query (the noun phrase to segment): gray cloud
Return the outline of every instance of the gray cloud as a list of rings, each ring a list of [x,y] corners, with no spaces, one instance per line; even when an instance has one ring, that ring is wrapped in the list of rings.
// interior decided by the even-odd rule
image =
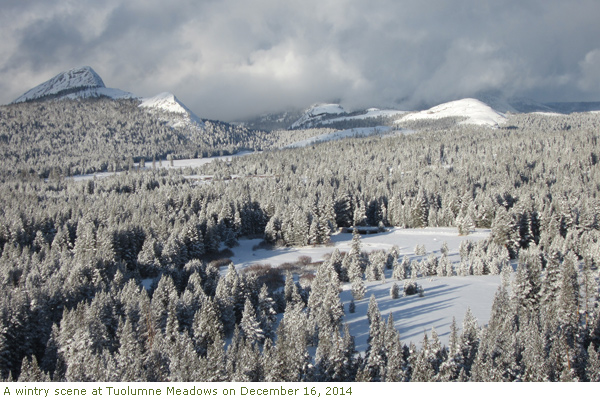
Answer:
[[[300,1],[246,0],[205,1],[180,0],[168,2],[152,0],[91,0],[78,2],[7,1],[0,16],[0,33],[4,40],[0,47],[0,103],[7,103],[30,88],[64,70],[83,65],[92,65],[108,85],[146,96],[170,90],[199,115],[207,118],[236,119],[247,115],[292,107],[304,107],[313,102],[339,100],[347,107],[386,106],[432,104],[489,91],[543,100],[600,100],[600,44],[600,28],[596,20],[600,12],[600,2],[586,0],[567,2],[561,0],[531,1],[510,0],[491,2],[472,0],[458,2],[377,0],[373,1],[307,0]]]

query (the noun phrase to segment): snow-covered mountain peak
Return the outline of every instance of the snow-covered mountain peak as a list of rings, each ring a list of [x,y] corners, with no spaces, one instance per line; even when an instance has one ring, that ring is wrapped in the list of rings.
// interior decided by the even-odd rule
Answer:
[[[139,107],[151,109],[152,110],[165,112],[174,114],[181,115],[181,118],[171,119],[171,126],[178,126],[191,123],[202,126],[203,124],[201,119],[192,112],[180,101],[172,93],[164,92],[152,97],[142,99],[142,102]]]
[[[100,76],[89,66],[84,66],[59,73],[59,74],[47,81],[31,89],[12,102],[17,103],[52,98],[83,98],[105,96],[117,99],[122,98],[134,98],[132,94],[116,89],[106,88],[104,83]]]
[[[403,122],[409,121],[431,119],[437,119],[449,117],[463,117],[467,119],[460,123],[465,124],[486,125],[496,127],[507,121],[507,118],[501,113],[493,109],[485,103],[473,98],[467,98],[438,105],[430,109],[409,114],[396,121],[399,125]]]
[[[141,107],[163,110],[172,113],[176,113],[180,114],[191,113],[187,107],[181,103],[172,93],[164,92],[149,98],[142,99]]]
[[[49,80],[31,89],[13,102],[16,103],[37,99],[53,95],[58,95],[67,91],[77,90],[87,88],[105,88],[104,83],[98,74],[89,66],[77,68],[62,72]]]

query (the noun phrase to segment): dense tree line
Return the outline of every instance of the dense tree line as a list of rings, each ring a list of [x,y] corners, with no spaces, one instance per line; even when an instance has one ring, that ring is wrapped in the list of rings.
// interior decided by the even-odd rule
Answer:
[[[288,381],[573,380],[598,381],[600,334],[597,269],[600,258],[599,216],[598,115],[583,114],[563,117],[520,115],[511,117],[510,126],[496,130],[462,125],[449,130],[423,130],[411,135],[351,139],[296,149],[270,151],[198,167],[192,173],[213,176],[208,182],[186,177],[173,170],[131,171],[105,179],[80,182],[64,179],[41,180],[38,175],[12,176],[19,166],[59,168],[67,161],[48,148],[53,144],[46,127],[40,131],[39,151],[7,160],[0,192],[0,377],[19,380]],[[496,297],[489,325],[482,330],[468,311],[461,330],[455,325],[448,345],[441,345],[434,332],[420,347],[403,344],[391,317],[382,318],[374,298],[369,305],[369,346],[363,357],[357,354],[348,329],[342,326],[344,314],[352,314],[339,301],[340,283],[351,282],[356,300],[365,295],[364,281],[381,280],[384,269],[407,290],[412,279],[432,275],[504,274],[505,280]],[[270,286],[254,272],[240,273],[230,266],[224,276],[219,275],[223,247],[232,247],[241,236],[264,236],[266,243],[285,245],[326,244],[333,230],[357,225],[414,227],[455,225],[462,234],[476,227],[492,228],[490,240],[480,243],[463,242],[460,264],[451,264],[443,255],[425,254],[408,261],[393,250],[365,256],[356,233],[351,252],[334,254],[317,269],[311,286],[303,287],[288,278],[283,287]],[[33,141],[4,135],[2,151],[10,155]],[[98,113],[121,107],[138,114],[136,105],[121,103],[105,108],[99,100]],[[121,158],[131,154],[128,146],[116,147],[108,136],[105,140]],[[53,103],[27,105],[43,114]],[[510,258],[517,266],[513,283],[509,283]],[[151,140],[165,150],[169,136]],[[101,142],[82,138],[72,126],[73,137],[94,144]]]

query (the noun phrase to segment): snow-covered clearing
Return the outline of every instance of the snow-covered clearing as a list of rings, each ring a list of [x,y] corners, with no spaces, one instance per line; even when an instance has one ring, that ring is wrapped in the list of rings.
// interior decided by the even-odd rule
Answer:
[[[374,293],[383,319],[387,320],[392,312],[395,327],[400,333],[402,342],[408,344],[412,342],[420,348],[425,330],[430,340],[432,327],[436,331],[442,344],[448,345],[451,325],[454,317],[460,330],[465,313],[469,307],[480,325],[485,325],[489,320],[494,295],[501,282],[500,276],[472,276],[434,277],[418,280],[417,283],[424,288],[424,296],[414,295],[392,299],[390,295],[390,289],[394,283],[398,283],[402,290],[403,282],[390,279],[391,273],[388,269],[386,273],[386,284],[379,281],[366,283],[367,291],[363,299],[355,302],[356,308],[355,313],[348,313],[348,306],[352,297],[350,284],[345,284],[340,297],[344,304],[345,322],[349,325],[351,334],[355,337],[357,350],[362,352],[366,350],[369,331],[367,312],[370,296]]]
[[[232,155],[218,156],[203,158],[173,160],[173,164],[172,167],[169,161],[163,160],[160,163],[161,167],[169,168],[173,169],[191,167],[191,168],[196,167],[202,166],[208,163],[210,163],[216,160],[225,161],[230,161],[234,158],[240,157],[254,153],[253,151],[243,151]],[[146,168],[151,167],[151,162],[146,162]],[[156,164],[159,165],[159,162]]]
[[[234,158],[243,156],[254,153],[253,151],[243,151],[233,155],[208,157],[204,158],[185,159],[175,160],[171,161],[165,160],[160,160],[155,162],[156,168],[179,169],[190,167],[191,168],[202,166],[217,160],[226,161],[230,161]],[[99,173],[71,176],[74,181],[78,181],[91,180],[95,178],[103,178],[111,176],[115,174],[120,174],[121,172],[101,172]],[[146,161],[144,170],[152,169],[152,161]],[[134,165],[137,170],[139,164],[135,163]],[[197,178],[202,176],[188,176]]]
[[[465,240],[478,241],[488,237],[490,232],[486,229],[479,229],[466,236],[458,236],[457,228],[432,228],[410,229],[391,228],[386,232],[361,236],[361,249],[365,252],[371,252],[377,250],[388,250],[395,246],[399,247],[401,257],[405,255],[414,257],[414,249],[417,244],[424,245],[428,253],[434,252],[439,256],[439,251],[444,241],[448,244],[450,261],[459,262],[458,250],[461,242]],[[231,259],[238,269],[255,264],[269,264],[277,266],[287,262],[296,262],[300,256],[310,256],[313,262],[322,261],[326,254],[330,253],[336,248],[343,252],[348,252],[351,247],[352,233],[339,233],[331,237],[332,244],[326,246],[288,247],[271,250],[260,248],[253,251],[253,247],[258,245],[263,239],[240,239],[239,246],[232,248],[234,255]]]
[[[116,174],[120,174],[122,172],[98,172],[100,173],[89,174],[79,175],[75,175],[71,177],[70,178],[75,181],[83,181],[96,179],[100,179],[112,176]]]
[[[386,281],[366,282],[367,291],[364,299],[356,302],[356,313],[348,313],[348,307],[351,296],[350,284],[344,284],[340,297],[344,304],[345,318],[350,327],[351,332],[356,338],[357,350],[362,351],[366,350],[369,327],[366,313],[371,294],[375,294],[383,318],[387,319],[392,312],[396,328],[400,331],[403,342],[419,345],[423,338],[423,333],[435,328],[442,342],[447,345],[453,316],[460,329],[466,311],[469,306],[480,325],[487,324],[494,295],[501,281],[499,276],[437,277],[419,279],[417,283],[424,288],[424,297],[415,296],[403,296],[395,300],[390,297],[390,289],[396,281],[402,290],[403,281],[391,280],[391,270],[386,270]],[[378,250],[388,250],[397,245],[400,250],[400,260],[405,255],[411,258],[422,258],[413,255],[416,244],[424,245],[428,254],[432,252],[439,256],[443,241],[448,244],[450,260],[456,263],[460,260],[458,252],[461,242],[465,240],[478,241],[489,236],[490,230],[479,229],[466,236],[458,236],[456,228],[439,228],[405,229],[393,228],[387,232],[361,236],[361,250],[367,252]],[[292,248],[280,248],[269,250],[260,248],[253,250],[261,241],[260,239],[240,240],[240,245],[232,249],[234,255],[231,259],[239,270],[254,264],[269,264],[275,267],[287,262],[296,262],[300,256],[310,256],[313,262],[321,261],[336,248],[346,252],[350,250],[352,233],[341,233],[332,236],[332,244],[327,246]]]

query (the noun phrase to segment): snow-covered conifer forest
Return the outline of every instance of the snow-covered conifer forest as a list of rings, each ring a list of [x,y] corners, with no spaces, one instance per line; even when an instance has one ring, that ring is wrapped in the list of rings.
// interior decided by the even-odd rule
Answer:
[[[205,120],[198,126],[168,124],[168,113],[149,113],[134,99],[101,98],[26,102],[0,107],[0,379],[16,381],[600,381],[600,315],[598,273],[600,250],[600,113],[512,114],[496,127],[459,123],[457,118],[409,122],[376,117],[387,129],[366,131],[356,121],[300,130],[258,131],[249,127]],[[431,283],[450,284],[460,280],[468,293],[487,283],[489,309],[483,318],[472,313],[482,306],[456,303],[459,294],[451,294],[437,305]],[[408,234],[383,249],[367,246],[394,233],[419,228],[439,240],[408,243]],[[176,168],[176,160],[232,154],[250,150],[245,156]],[[444,318],[447,325],[440,334],[429,315],[449,304],[457,316]],[[418,321],[419,341],[406,340],[405,318]],[[115,172],[107,177],[76,181],[76,175]],[[273,260],[242,261],[253,254],[273,256]],[[333,135],[343,128],[351,135]],[[304,146],[285,147],[305,140]]]

